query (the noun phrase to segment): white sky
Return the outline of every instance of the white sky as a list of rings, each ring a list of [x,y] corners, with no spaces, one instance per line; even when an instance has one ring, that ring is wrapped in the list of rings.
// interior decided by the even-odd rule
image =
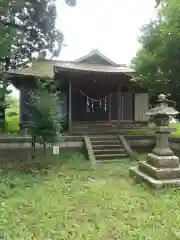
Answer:
[[[76,7],[70,7],[64,3],[64,0],[58,0],[57,5],[58,16],[57,23],[57,28],[61,29],[65,37],[65,41],[68,46],[62,50],[60,59],[67,60],[73,60],[86,54],[93,48],[98,48],[100,51],[113,60],[118,63],[129,63],[135,54],[138,48],[137,38],[140,34],[139,29],[143,24],[147,23],[150,19],[155,17],[156,12],[154,7],[155,5],[155,0],[77,0],[77,4]]]
[[[67,47],[63,48],[59,58],[62,60],[73,60],[87,54],[93,48],[97,48],[108,57],[117,63],[128,64],[135,55],[139,47],[137,39],[140,34],[139,28],[150,20],[156,16],[155,5],[155,0],[77,0],[77,4],[76,7],[70,7],[64,3],[64,0],[57,0],[57,11],[58,15],[57,20],[57,28],[61,30],[64,34]],[[13,93],[18,97],[18,93],[13,89]]]

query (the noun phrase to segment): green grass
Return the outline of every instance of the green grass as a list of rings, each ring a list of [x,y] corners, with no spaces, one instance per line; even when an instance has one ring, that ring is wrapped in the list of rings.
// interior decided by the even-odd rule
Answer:
[[[0,191],[0,239],[17,239],[21,240],[29,239],[46,240],[50,239],[57,240],[81,240],[79,239],[96,240],[100,239],[109,240],[113,239],[130,240],[154,240],[179,239],[178,236],[180,217],[180,192],[174,189],[159,192],[151,191],[145,186],[135,184],[128,174],[128,168],[132,165],[125,160],[120,164],[108,164],[100,165],[96,171],[91,170],[88,163],[84,161],[83,157],[79,154],[75,154],[70,156],[64,156],[59,159],[53,160],[52,165],[47,169],[28,174],[24,174],[16,171],[11,171],[7,174],[1,174]],[[63,161],[62,165],[60,159]]]
[[[180,137],[180,123],[174,123],[170,124],[170,127],[177,129],[176,130],[172,132],[172,136],[175,136]]]
[[[18,132],[19,130],[20,111],[19,104],[18,100],[11,97],[9,100],[9,104],[7,109],[6,110],[5,114],[6,128],[6,132]]]
[[[17,116],[6,116],[6,132],[18,132],[19,130],[19,115],[15,115]]]
[[[155,133],[151,130],[151,127],[154,127],[154,125],[150,125],[148,130],[146,129],[130,129],[128,130],[128,134],[137,135],[150,135]],[[175,128],[175,129],[176,130],[171,133],[172,136],[180,137],[180,123],[173,123],[169,124],[170,127]]]

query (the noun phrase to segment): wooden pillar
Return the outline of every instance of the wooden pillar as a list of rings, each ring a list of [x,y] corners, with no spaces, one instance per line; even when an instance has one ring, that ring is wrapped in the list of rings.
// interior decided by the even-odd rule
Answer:
[[[69,104],[69,108],[67,109],[69,109],[68,118],[68,129],[70,134],[72,131],[72,85],[70,80],[69,82],[69,92],[68,96],[69,100],[68,98],[69,102],[68,100]]]
[[[19,90],[20,95],[19,96],[19,127],[21,132],[23,132],[25,130],[25,126],[28,121],[29,123],[29,117],[27,112],[29,111],[27,111],[28,105],[26,104],[30,102],[30,94],[27,87],[25,87],[22,83]]]
[[[23,96],[22,98],[23,90],[23,86],[20,86],[19,93],[19,125],[20,131],[22,131],[22,127],[23,115]]]
[[[121,95],[121,120],[124,120],[124,95]]]
[[[119,82],[118,84],[118,85],[117,89],[118,87],[117,92],[117,104],[118,118],[118,125],[120,125],[121,115],[121,86]]]
[[[108,101],[109,99],[109,107],[108,105],[109,111],[109,121],[111,121],[111,111],[112,113],[111,107],[112,101],[111,100],[112,94],[110,93],[109,97]]]

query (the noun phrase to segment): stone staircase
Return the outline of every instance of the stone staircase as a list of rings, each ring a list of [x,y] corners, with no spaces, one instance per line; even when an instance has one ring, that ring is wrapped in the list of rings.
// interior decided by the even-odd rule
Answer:
[[[116,135],[115,134],[113,135],[93,135],[89,136],[89,141],[90,139],[91,146],[94,156],[95,160],[97,163],[106,162],[113,162],[121,160],[123,158],[127,157],[128,155],[125,150],[124,146]]]

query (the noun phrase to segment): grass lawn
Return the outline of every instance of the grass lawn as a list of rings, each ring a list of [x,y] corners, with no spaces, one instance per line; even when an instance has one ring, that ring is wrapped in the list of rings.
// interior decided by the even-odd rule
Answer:
[[[178,235],[180,219],[180,192],[174,189],[159,192],[155,191],[151,191],[145,186],[135,184],[128,174],[128,168],[132,165],[125,160],[120,164],[108,164],[100,165],[96,171],[91,170],[80,154],[73,154],[75,155],[62,156],[63,163],[62,165],[60,159],[53,160],[53,164],[47,169],[28,174],[21,173],[16,170],[1,174],[0,191],[0,238],[3,239],[23,240],[27,239],[42,240],[70,240],[91,239],[96,240],[100,239],[109,240],[113,239],[128,240],[159,240],[173,240],[178,239]]]
[[[172,123],[171,122],[170,127],[177,129],[173,132],[172,131],[172,136],[175,136],[180,137],[180,123]]]
[[[129,134],[142,135],[149,135],[154,134],[154,133],[151,128],[155,126],[154,124],[149,124],[149,128],[148,130],[146,129],[129,129],[128,132]],[[173,135],[171,136],[180,137],[180,123],[172,123],[168,125],[170,126],[169,127],[173,128],[176,130],[171,133]]]

